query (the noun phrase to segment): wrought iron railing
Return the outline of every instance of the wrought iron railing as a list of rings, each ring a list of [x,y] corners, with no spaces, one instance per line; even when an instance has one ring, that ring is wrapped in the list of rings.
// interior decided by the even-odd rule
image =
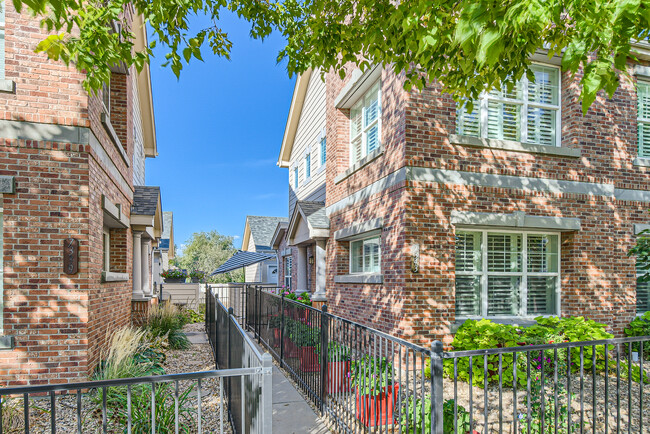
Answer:
[[[647,420],[650,376],[646,371],[650,337],[623,338],[589,342],[568,342],[466,351],[444,352],[442,342],[435,341],[430,348],[425,348],[329,313],[325,307],[321,311],[259,288],[249,287],[246,293],[244,324],[280,363],[290,376],[340,432],[473,433],[644,432]]]

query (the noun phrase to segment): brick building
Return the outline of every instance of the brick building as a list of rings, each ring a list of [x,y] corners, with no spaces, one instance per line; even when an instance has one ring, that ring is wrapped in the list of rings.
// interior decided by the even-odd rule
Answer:
[[[472,113],[459,106],[435,84],[409,93],[403,89],[403,77],[378,66],[363,72],[350,66],[345,81],[330,73],[322,83],[318,72],[304,74],[297,81],[278,165],[289,168],[290,198],[301,195],[307,171],[324,170],[324,202],[328,226],[310,234],[312,241],[326,245],[324,297],[331,311],[423,344],[440,337],[449,343],[452,333],[466,318],[485,318],[526,325],[539,315],[583,315],[608,324],[618,335],[636,314],[650,309],[649,285],[637,283],[634,259],[626,255],[640,232],[650,227],[650,115],[650,66],[629,64],[632,83],[625,79],[611,100],[601,94],[586,115],[582,115],[578,79],[560,68],[560,59],[541,55],[533,60],[536,83],[521,81],[511,93],[494,92],[479,98]],[[278,228],[275,246],[295,263],[297,244],[290,231]],[[304,145],[323,153],[322,164],[306,166]],[[302,278],[294,273],[319,274],[309,260],[305,266],[292,268],[293,282]],[[636,46],[641,58],[650,60],[649,47]],[[298,214],[290,212],[289,228],[300,226]],[[285,261],[280,261],[280,281],[285,280]]]
[[[133,303],[137,310],[144,310],[152,301],[151,252],[162,232],[162,213],[159,187],[144,187],[145,158],[157,155],[150,77],[147,67],[140,73],[115,67],[109,84],[95,95],[89,95],[82,87],[83,75],[34,52],[37,43],[46,36],[37,19],[15,12],[11,2],[5,2],[0,52],[0,175],[3,278],[0,290],[0,384],[63,382],[88,376],[96,365],[108,339],[115,329],[130,323]],[[136,50],[147,44],[143,20],[127,9],[123,19],[136,35]]]

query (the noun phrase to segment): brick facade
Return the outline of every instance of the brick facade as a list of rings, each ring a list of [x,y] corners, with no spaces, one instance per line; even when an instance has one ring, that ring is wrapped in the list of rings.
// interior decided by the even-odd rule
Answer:
[[[95,367],[113,330],[131,323],[132,280],[102,283],[103,253],[103,222],[102,195],[121,209],[128,219],[133,199],[133,81],[126,74],[114,73],[111,85],[111,123],[123,147],[124,156],[102,122],[101,93],[90,97],[82,88],[83,75],[34,52],[35,45],[47,34],[39,26],[38,20],[16,13],[11,2],[6,2],[6,78],[16,82],[16,94],[0,94],[0,120],[16,122],[9,124],[27,135],[33,130],[41,132],[42,139],[0,139],[0,175],[15,176],[15,194],[3,194],[4,335],[15,337],[15,348],[0,351],[0,385],[53,383],[86,378]],[[112,257],[109,271],[132,274],[132,229],[111,229]],[[79,273],[72,275],[63,273],[62,245],[65,238],[76,238],[79,242]]]
[[[650,168],[632,164],[637,155],[636,95],[634,84],[624,81],[612,100],[601,95],[586,115],[582,116],[577,81],[562,73],[562,146],[581,150],[582,156],[575,158],[452,144],[449,137],[456,132],[456,103],[435,84],[421,91],[404,92],[402,77],[383,70],[381,80],[383,154],[337,184],[335,177],[349,168],[349,110],[334,108],[334,101],[346,83],[333,74],[327,74],[327,204],[330,221],[330,237],[327,248],[327,298],[330,311],[428,346],[433,338],[449,342],[455,322],[455,227],[451,222],[452,210],[488,213],[510,213],[522,211],[529,215],[580,218],[581,230],[561,233],[561,315],[583,315],[607,323],[618,336],[635,315],[635,271],[633,258],[627,257],[627,252],[634,243],[633,225],[649,223],[648,202],[622,200],[613,195],[536,191],[495,186],[429,181],[413,177],[414,168],[601,184],[614,191],[635,190],[650,193]],[[334,277],[349,273],[349,242],[335,241],[331,233],[378,217],[383,218],[381,264],[383,284],[336,283]],[[349,205],[337,206],[338,202],[401,170],[406,170],[406,179],[377,190]],[[421,246],[419,273],[410,272],[410,247],[413,243]]]

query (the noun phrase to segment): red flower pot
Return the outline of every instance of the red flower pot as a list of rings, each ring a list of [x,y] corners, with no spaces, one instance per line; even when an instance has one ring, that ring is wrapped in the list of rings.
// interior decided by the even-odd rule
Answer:
[[[298,357],[298,348],[293,341],[291,341],[288,337],[284,337],[284,346],[283,350],[284,352],[283,354],[285,358],[293,358]]]
[[[393,410],[399,390],[399,383],[385,387],[381,393],[375,396],[367,395],[361,395],[357,389],[356,394],[356,417],[367,427],[387,425],[393,425]]]
[[[318,360],[319,357],[315,350],[315,347],[305,347],[299,347],[299,355],[300,367],[301,371],[306,372],[318,372],[320,369],[320,364]]]
[[[331,394],[335,393],[350,392],[350,377],[347,375],[350,371],[350,361],[332,361],[328,362],[327,393]]]

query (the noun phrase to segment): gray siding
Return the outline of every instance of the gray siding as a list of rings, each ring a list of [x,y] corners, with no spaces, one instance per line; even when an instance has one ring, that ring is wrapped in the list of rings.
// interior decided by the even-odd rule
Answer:
[[[133,130],[134,140],[133,169],[133,181],[134,185],[142,186],[145,185],[145,159],[143,135],[142,118],[139,108],[140,107],[137,83],[137,74],[131,74],[133,85],[133,118],[134,132]]]

